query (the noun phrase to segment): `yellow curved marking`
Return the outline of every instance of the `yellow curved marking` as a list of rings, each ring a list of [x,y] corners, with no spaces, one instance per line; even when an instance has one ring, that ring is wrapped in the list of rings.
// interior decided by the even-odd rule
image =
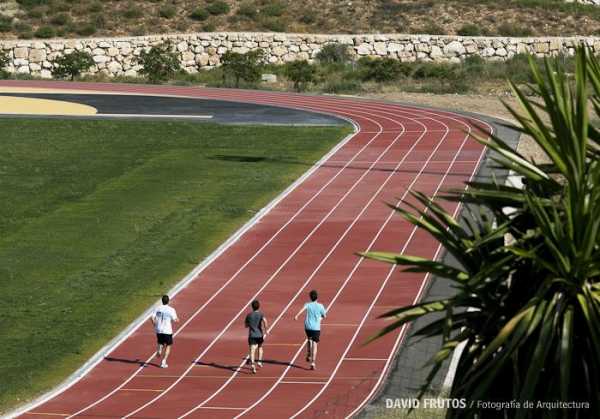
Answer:
[[[58,115],[62,116],[69,115],[96,115],[97,109],[91,106],[71,102],[55,100],[32,98],[15,97],[5,96],[0,96],[0,114],[23,115]]]

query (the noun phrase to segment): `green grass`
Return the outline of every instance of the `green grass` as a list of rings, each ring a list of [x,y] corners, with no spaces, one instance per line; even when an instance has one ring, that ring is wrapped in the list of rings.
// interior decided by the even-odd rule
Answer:
[[[0,285],[4,307],[0,320],[2,378],[0,382],[0,411],[22,402],[58,383],[73,371],[195,266],[200,261],[349,132],[349,127],[296,127],[232,126],[179,122],[16,120],[2,119],[0,125]]]

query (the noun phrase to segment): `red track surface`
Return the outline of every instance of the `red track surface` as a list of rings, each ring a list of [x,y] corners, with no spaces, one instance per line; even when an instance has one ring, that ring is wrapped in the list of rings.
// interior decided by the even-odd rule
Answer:
[[[396,202],[411,189],[432,195],[442,188],[459,187],[475,173],[484,151],[482,146],[467,137],[465,131],[483,123],[456,114],[364,100],[264,92],[153,86],[32,82],[10,82],[11,86],[64,88],[197,97],[277,105],[334,114],[354,121],[359,131],[213,262],[172,300],[182,320],[167,370],[153,364],[141,369],[138,363],[102,360],[86,375],[63,392],[22,416],[29,418],[64,416],[170,418],[180,417],[225,418],[241,416],[259,418],[313,417],[324,414],[342,418],[356,413],[376,392],[405,333],[404,329],[363,347],[363,343],[385,324],[377,316],[393,307],[409,304],[420,298],[426,279],[423,275],[402,273],[391,266],[354,257],[355,252],[368,249],[387,250],[432,257],[438,254],[438,246],[430,237],[393,214],[382,202]],[[305,301],[309,290],[317,288],[329,314],[323,325],[317,371],[309,371],[304,360],[304,335],[302,322],[291,319]],[[265,343],[265,359],[270,360],[255,376],[239,363],[246,352],[246,332],[242,321],[253,298],[260,298],[263,310],[273,326]],[[108,355],[117,360],[149,360],[155,348],[153,331],[147,321]],[[453,204],[443,204],[451,211],[458,210]]]

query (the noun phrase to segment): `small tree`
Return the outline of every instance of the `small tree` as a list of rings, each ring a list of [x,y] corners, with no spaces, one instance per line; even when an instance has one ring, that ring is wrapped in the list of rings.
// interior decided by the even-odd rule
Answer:
[[[8,71],[6,71],[6,67],[7,67],[10,61],[10,59],[7,52],[2,50],[0,50],[0,78],[6,78],[8,75]]]
[[[140,70],[140,74],[145,75],[151,83],[156,83],[167,80],[175,75],[181,68],[180,62],[177,53],[172,50],[172,46],[170,42],[166,42],[162,44],[154,46],[147,51],[143,50],[140,54],[137,60],[138,64],[142,65],[142,69]]]
[[[82,51],[75,51],[54,60],[54,67],[52,71],[53,76],[57,78],[69,78],[73,80],[94,65],[93,57],[88,52]]]
[[[235,81],[235,87],[238,88],[241,80],[251,83],[255,83],[260,79],[264,55],[263,50],[257,49],[244,54],[228,51],[222,56],[221,61],[223,69],[224,82],[228,75],[232,76]]]
[[[315,77],[316,71],[315,67],[309,63],[305,60],[304,60],[287,63],[285,66],[284,71],[285,76],[289,78],[294,84],[294,89],[297,91],[305,91],[307,84],[311,83],[315,81]]]
[[[371,80],[378,82],[387,82],[396,80],[403,75],[408,75],[410,68],[401,62],[391,58],[383,58],[375,59],[364,57],[358,61],[361,78],[366,81]]]
[[[348,62],[351,58],[348,47],[346,44],[333,43],[326,44],[317,54],[316,57],[319,62],[323,64],[344,64]]]

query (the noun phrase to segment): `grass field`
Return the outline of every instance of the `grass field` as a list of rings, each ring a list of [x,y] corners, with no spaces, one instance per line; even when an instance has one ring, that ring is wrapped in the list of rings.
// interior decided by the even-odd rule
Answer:
[[[0,284],[3,308],[0,317],[0,371],[0,412],[20,403],[56,384],[67,376],[188,272],[200,261],[349,132],[349,127],[306,127],[222,126],[211,124],[180,122],[17,120],[1,119],[0,126]]]

